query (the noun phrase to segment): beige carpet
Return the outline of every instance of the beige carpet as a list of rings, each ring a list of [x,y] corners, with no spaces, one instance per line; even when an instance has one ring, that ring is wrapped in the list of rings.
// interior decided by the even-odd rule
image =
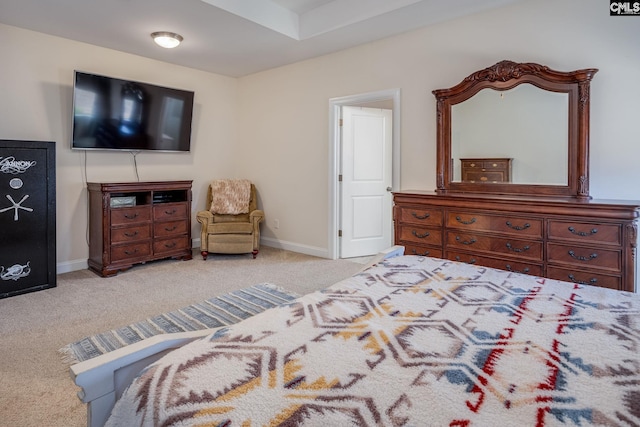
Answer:
[[[208,298],[259,283],[269,282],[301,294],[326,287],[359,271],[364,260],[328,260],[267,247],[263,247],[255,261],[250,255],[224,256],[211,255],[204,262],[196,251],[192,261],[159,261],[135,267],[114,277],[104,279],[87,270],[60,275],[55,288],[0,300],[0,427],[80,427],[86,424],[86,408],[75,395],[78,389],[70,379],[67,365],[61,362],[57,350],[66,344],[84,337],[131,323],[153,315],[177,309]]]

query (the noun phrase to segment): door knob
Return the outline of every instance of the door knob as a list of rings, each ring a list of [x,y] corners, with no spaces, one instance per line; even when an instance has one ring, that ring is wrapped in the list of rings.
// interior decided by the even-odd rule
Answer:
[[[387,187],[386,190],[387,192],[391,192],[392,191],[392,187]]]

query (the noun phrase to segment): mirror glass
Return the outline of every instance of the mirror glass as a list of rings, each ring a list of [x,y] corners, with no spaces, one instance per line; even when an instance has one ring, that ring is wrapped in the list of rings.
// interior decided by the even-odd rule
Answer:
[[[452,182],[461,182],[461,159],[504,158],[511,158],[511,184],[568,185],[569,133],[569,94],[565,92],[555,92],[541,89],[529,83],[524,83],[507,90],[482,89],[472,97],[460,103],[451,105],[451,154],[453,170]]]

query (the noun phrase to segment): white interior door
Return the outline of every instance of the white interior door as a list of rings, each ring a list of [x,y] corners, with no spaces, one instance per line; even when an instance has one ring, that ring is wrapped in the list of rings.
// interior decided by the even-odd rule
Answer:
[[[341,165],[342,169],[341,194],[341,219],[340,258],[346,258],[372,255],[392,245],[392,197],[391,193],[392,183],[392,110],[343,106],[342,111],[342,130]]]

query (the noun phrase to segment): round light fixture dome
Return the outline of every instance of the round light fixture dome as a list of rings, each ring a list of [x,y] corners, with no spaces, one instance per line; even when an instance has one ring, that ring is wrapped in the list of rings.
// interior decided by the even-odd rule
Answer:
[[[181,35],[171,32],[162,31],[158,32],[151,33],[151,36],[155,42],[155,43],[164,48],[175,48],[183,41],[183,37]]]

